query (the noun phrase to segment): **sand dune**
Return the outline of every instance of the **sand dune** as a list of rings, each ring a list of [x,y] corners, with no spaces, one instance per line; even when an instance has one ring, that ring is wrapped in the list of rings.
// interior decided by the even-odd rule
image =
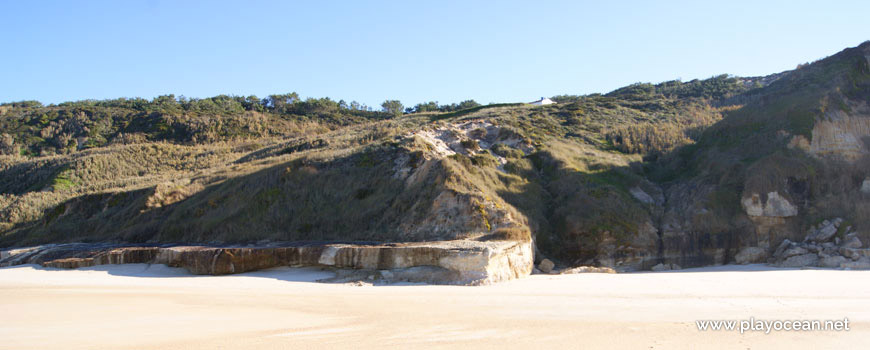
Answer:
[[[798,270],[770,269],[760,266],[729,266],[658,273],[565,275],[559,276],[538,275],[492,286],[472,287],[404,285],[364,286],[312,283],[331,274],[320,270],[283,268],[231,276],[190,276],[182,270],[155,265],[115,265],[68,271],[23,266],[0,269],[0,308],[5,319],[0,327],[0,349],[224,349],[416,348],[623,348],[627,349],[736,348],[829,348],[846,349],[863,347],[870,336],[870,271]],[[850,332],[754,332],[698,331],[694,321],[713,319],[823,319],[850,318]]]

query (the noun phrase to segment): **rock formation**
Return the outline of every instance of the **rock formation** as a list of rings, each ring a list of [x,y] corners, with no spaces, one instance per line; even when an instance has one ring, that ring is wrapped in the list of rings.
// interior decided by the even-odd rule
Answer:
[[[865,101],[861,103],[854,103],[849,107],[850,114],[838,109],[833,110],[826,114],[826,119],[816,122],[812,132],[810,151],[817,156],[831,156],[852,161],[856,160],[868,151],[864,139],[870,135],[870,118],[866,118],[870,111]]]
[[[822,267],[829,268],[862,269],[870,268],[870,258],[870,249],[862,248],[862,243],[855,232],[851,232],[852,227],[840,227],[844,221],[840,218],[836,218],[829,220],[825,220],[816,227],[811,227],[803,242],[795,242],[785,239],[779,244],[773,253],[771,259],[774,265],[782,267]],[[836,236],[840,231],[845,232],[843,240]]]
[[[159,264],[184,268],[194,274],[217,275],[239,273],[281,266],[316,266],[377,272],[387,282],[399,280],[440,284],[482,285],[513,279],[530,274],[533,266],[533,254],[530,242],[495,241],[486,242],[468,241],[446,241],[438,242],[370,245],[338,244],[277,245],[253,247],[163,246],[145,247],[78,244],[52,245],[6,251],[5,258],[0,261],[0,266],[35,264],[53,268],[75,268],[99,265],[136,263]],[[427,272],[417,274],[412,271]]]
[[[743,198],[742,204],[747,214],[751,217],[791,217],[798,214],[797,207],[786,199],[776,192],[768,192],[765,200],[758,193],[753,193],[749,196]]]
[[[555,265],[551,260],[547,259],[544,259],[539,263],[537,268],[543,273],[548,274],[552,272],[555,266]]]

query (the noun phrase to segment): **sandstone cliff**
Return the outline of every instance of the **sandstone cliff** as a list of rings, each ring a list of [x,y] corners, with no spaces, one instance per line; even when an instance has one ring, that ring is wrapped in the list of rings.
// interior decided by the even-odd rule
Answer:
[[[130,246],[120,247],[102,244],[77,244],[53,245],[3,251],[0,267],[24,264],[37,264],[52,268],[76,268],[110,264],[160,264],[184,268],[193,274],[206,275],[224,275],[284,266],[313,266],[356,270],[358,278],[387,283],[403,281],[443,284],[481,285],[504,281],[529,275],[533,267],[533,254],[530,242],[505,242],[448,241],[411,244],[370,245],[346,244],[305,244],[250,247],[166,246]]]

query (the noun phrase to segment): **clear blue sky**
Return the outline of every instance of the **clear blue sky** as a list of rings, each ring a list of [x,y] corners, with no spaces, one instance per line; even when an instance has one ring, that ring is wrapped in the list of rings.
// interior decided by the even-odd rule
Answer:
[[[685,81],[725,73],[746,76],[763,75],[795,68],[797,64],[821,58],[870,39],[870,1],[585,1],[194,1],[48,1],[0,0],[0,102],[35,99],[48,103],[94,98],[151,97],[171,93],[195,98],[224,94],[262,96],[295,91],[303,96],[355,100],[377,107],[385,99],[400,99],[406,106],[433,99],[445,104],[472,98],[482,103],[528,101],[544,96],[606,92],[634,82],[657,82],[680,78]]]

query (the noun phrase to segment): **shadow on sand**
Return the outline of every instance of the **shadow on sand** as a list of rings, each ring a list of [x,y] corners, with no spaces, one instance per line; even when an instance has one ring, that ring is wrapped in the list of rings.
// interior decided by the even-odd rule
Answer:
[[[315,282],[319,280],[334,277],[335,273],[317,267],[302,267],[298,268],[288,267],[279,267],[237,274],[216,276],[208,275],[196,275],[189,273],[186,269],[166,266],[161,264],[124,264],[102,265],[71,270],[55,268],[48,268],[33,264],[20,265],[0,268],[0,270],[27,268],[44,271],[54,272],[77,271],[85,271],[104,272],[113,276],[145,278],[219,278],[229,276],[236,276],[270,278],[288,282]]]
[[[631,273],[648,274],[671,273],[725,272],[760,272],[783,271],[799,271],[808,270],[831,271],[844,271],[842,272],[861,271],[859,270],[847,270],[836,268],[808,267],[777,267],[764,264],[758,264],[738,265],[731,264],[725,265],[687,268],[677,270],[655,271],[644,271],[630,272]]]

